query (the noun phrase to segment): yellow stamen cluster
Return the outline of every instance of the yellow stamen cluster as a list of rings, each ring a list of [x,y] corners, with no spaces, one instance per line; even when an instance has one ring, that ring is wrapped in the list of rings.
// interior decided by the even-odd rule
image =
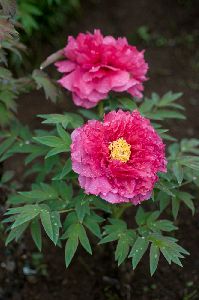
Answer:
[[[124,163],[128,162],[129,158],[130,160],[131,150],[131,145],[127,143],[125,139],[121,138],[119,138],[119,139],[110,143],[109,147],[108,147],[110,151],[110,155],[111,159],[118,160]]]

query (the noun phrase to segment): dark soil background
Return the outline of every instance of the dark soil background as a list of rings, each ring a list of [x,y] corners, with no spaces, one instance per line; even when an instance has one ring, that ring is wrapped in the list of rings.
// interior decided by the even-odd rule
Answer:
[[[55,248],[49,241],[45,240],[44,256],[35,255],[36,250],[28,236],[18,245],[13,245],[6,249],[2,246],[0,256],[0,300],[29,300],[56,299],[63,300],[122,300],[195,300],[199,299],[199,211],[197,207],[195,217],[186,209],[181,209],[178,236],[181,243],[191,254],[184,262],[184,268],[169,266],[162,260],[153,278],[149,274],[148,258],[142,261],[136,271],[132,271],[130,264],[117,268],[111,248],[106,246],[95,248],[93,257],[87,255],[84,251],[80,250],[70,268],[66,270],[64,264],[64,249]],[[125,0],[84,0],[78,20],[65,25],[62,32],[58,32],[57,36],[67,37],[68,34],[75,34],[96,28],[100,28],[104,34],[111,34],[117,36],[127,36],[130,41],[137,39],[137,45],[139,49],[146,48],[146,59],[149,63],[150,70],[149,75],[150,80],[146,84],[145,95],[149,96],[152,91],[162,94],[170,90],[184,93],[181,102],[187,109],[187,121],[173,121],[169,124],[173,134],[177,137],[198,137],[199,125],[199,107],[198,103],[199,83],[199,0],[166,0]],[[64,103],[55,106],[46,101],[40,92],[36,92],[23,98],[19,104],[19,115],[21,120],[33,127],[37,126],[36,114],[58,112],[65,110],[73,109],[69,97]],[[43,59],[49,54],[56,50],[52,45],[36,45]],[[137,33],[142,25],[147,26],[149,34],[147,41]],[[16,168],[20,168],[20,161],[16,163]],[[131,218],[130,214],[126,217]],[[60,48],[64,45],[60,44]]]

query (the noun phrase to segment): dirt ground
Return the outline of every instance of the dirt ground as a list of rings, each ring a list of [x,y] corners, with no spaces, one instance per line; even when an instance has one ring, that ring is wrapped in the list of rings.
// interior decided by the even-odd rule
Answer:
[[[198,249],[199,241],[199,208],[193,218],[187,209],[181,210],[178,237],[181,243],[191,254],[184,262],[184,268],[169,265],[162,259],[158,269],[153,278],[150,277],[147,256],[134,273],[129,263],[117,269],[110,246],[96,247],[93,257],[87,255],[81,248],[70,268],[66,270],[64,264],[64,249],[54,248],[49,241],[45,240],[44,257],[39,258],[39,264],[33,256],[36,251],[28,236],[24,238],[20,245],[13,245],[6,249],[2,246],[0,256],[0,300],[40,300],[44,299],[53,300],[137,300],[199,300],[199,253]],[[198,137],[199,127],[199,107],[198,103],[199,81],[199,0],[187,0],[156,0],[152,1],[148,0],[83,0],[80,19],[63,30],[62,34],[66,36],[70,33],[76,34],[80,31],[92,30],[99,27],[104,34],[112,34],[116,36],[127,36],[132,41],[140,27],[144,25],[149,29],[148,41],[138,38],[138,49],[146,48],[146,59],[150,66],[149,76],[150,80],[146,84],[145,93],[148,97],[152,91],[162,94],[170,90],[184,93],[181,101],[187,110],[187,120],[182,122],[172,121],[169,126],[174,136],[179,137]],[[48,104],[41,93],[37,92],[23,98],[19,105],[19,118],[33,127],[37,126],[35,114],[58,112],[72,108],[69,100],[57,106]],[[46,51],[50,53],[55,50],[50,45]],[[33,273],[38,269],[37,275]],[[46,53],[42,53],[44,59]]]

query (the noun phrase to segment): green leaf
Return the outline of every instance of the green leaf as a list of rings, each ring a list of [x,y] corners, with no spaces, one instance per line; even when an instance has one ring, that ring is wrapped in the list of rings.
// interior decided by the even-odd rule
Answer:
[[[89,216],[90,212],[89,201],[87,200],[86,195],[82,195],[78,196],[74,199],[76,212],[78,217],[79,221],[82,222],[84,218],[88,213]]]
[[[45,155],[45,159],[46,159],[55,155],[69,151],[68,148],[65,147],[65,145],[61,147],[54,148],[48,152],[46,156]]]
[[[41,202],[45,200],[57,199],[58,198],[58,194],[56,190],[53,188],[54,187],[47,184],[41,183],[38,185],[34,185],[32,191],[24,192],[19,192],[20,195],[24,197],[36,200],[37,202]]]
[[[147,218],[146,222],[148,226],[151,224],[156,223],[156,221],[159,217],[160,215],[160,211],[155,211],[151,213],[150,212]]]
[[[129,252],[129,247],[130,249],[128,238],[127,240],[125,236],[121,237],[118,241],[118,243],[116,249],[115,256],[115,260],[119,261],[118,262],[118,266],[120,266],[127,257]]]
[[[59,174],[54,177],[53,176],[53,180],[62,180],[72,169],[72,165],[70,157],[66,162],[62,170]]]
[[[79,240],[78,242],[78,237],[75,233],[75,235],[71,235],[67,241],[65,247],[65,260],[66,266],[67,268],[70,264],[72,259],[73,258],[78,246]]]
[[[178,192],[177,195],[181,201],[183,201],[184,204],[191,210],[193,215],[194,215],[195,211],[195,209],[193,201],[192,202],[193,197],[192,195],[186,192]]]
[[[17,227],[19,228],[14,228],[14,229],[10,231],[7,237],[5,242],[5,246],[7,246],[10,242],[14,240],[16,236],[16,230],[21,227]]]
[[[65,131],[62,126],[58,124],[57,127],[57,131],[62,140],[63,140],[64,144],[70,146],[71,142],[71,138],[68,132]]]
[[[177,244],[177,240],[171,237],[159,235],[160,234],[153,234],[155,235],[151,235],[150,240],[157,245],[165,258],[170,265],[172,261],[180,266],[182,266],[181,262],[180,261],[181,258],[184,258],[184,255],[189,255],[189,253],[183,248]]]
[[[159,248],[156,244],[152,243],[151,242],[150,253],[150,272],[151,276],[154,274],[157,268],[159,260],[159,257],[160,253]]]
[[[180,205],[180,202],[178,198],[176,197],[172,197],[172,212],[174,219],[177,219],[178,214]]]
[[[9,137],[9,138],[3,141],[0,146],[0,155],[1,155],[7,150],[9,149],[7,148],[11,148],[10,147],[15,141],[15,137]]]
[[[140,206],[137,211],[135,218],[137,225],[141,226],[141,225],[145,224],[146,220],[146,215],[143,208]]]
[[[133,269],[135,269],[138,264],[146,251],[148,247],[149,243],[149,241],[144,237],[138,237],[135,242],[131,251],[129,257],[132,257],[132,261]]]
[[[94,195],[90,196],[90,201],[93,201],[91,202],[96,208],[97,209],[101,210],[107,213],[111,213],[111,205],[106,201],[96,196],[92,196]]]
[[[166,209],[164,208],[167,208],[170,202],[170,196],[168,194],[161,191],[158,193],[157,200],[159,201],[160,207],[160,212],[162,212]]]
[[[118,232],[113,232],[109,234],[100,240],[99,244],[102,244],[118,240]]]
[[[189,168],[199,171],[199,157],[197,156],[184,156],[180,158],[179,161],[180,164],[183,165],[187,166]]]
[[[40,213],[40,208],[36,205],[27,205],[23,207],[23,208],[17,216],[15,221],[11,227],[12,229],[19,226],[20,225],[33,219]]]
[[[146,100],[146,98],[140,107],[139,110],[141,113],[142,114],[144,114],[152,110],[154,106],[154,102],[150,100]]]
[[[99,116],[97,114],[90,110],[82,109],[78,109],[78,112],[83,115],[86,119],[90,119],[93,120],[91,119],[98,120],[99,120]]]
[[[78,232],[78,236],[81,244],[86,251],[90,254],[92,254],[92,250],[90,244],[90,243],[85,230],[83,225],[81,224],[79,224]]]
[[[132,111],[136,109],[137,109],[137,105],[136,105],[135,101],[132,100],[134,99],[124,98],[119,98],[119,101],[124,109],[126,109]]]
[[[40,252],[42,247],[41,231],[41,227],[38,219],[35,219],[31,224],[31,234],[34,241],[36,245],[39,250]]]
[[[170,118],[179,119],[186,119],[186,117],[181,113],[176,111],[166,110],[158,110],[156,113],[152,112],[147,114],[147,117],[153,120],[162,120]]]
[[[6,183],[12,179],[14,175],[14,171],[6,171],[3,175],[1,179],[1,183],[5,184]]]
[[[160,230],[163,231],[171,232],[171,231],[179,229],[175,226],[174,226],[172,222],[168,220],[158,220],[160,221],[156,221],[155,224],[156,226],[155,227]]]
[[[181,185],[181,184],[183,180],[183,174],[184,176],[183,171],[183,169],[179,162],[175,162],[172,166],[173,172],[177,180],[179,185]]]
[[[34,140],[42,144],[46,145],[50,147],[56,147],[54,148],[60,147],[64,147],[65,145],[62,140],[61,138],[54,136],[44,136],[40,137],[33,137]]]
[[[172,184],[169,183],[165,181],[162,180],[156,183],[156,188],[157,188],[161,191],[169,195],[170,196],[174,196],[175,198],[175,194],[171,191],[171,188],[173,188]]]
[[[15,228],[11,229],[11,230],[6,240],[5,245],[7,246],[11,241],[15,239],[17,241],[18,241],[20,237],[21,237],[23,233],[27,228],[29,224],[27,221],[26,223],[24,223]]]
[[[35,81],[37,85],[38,89],[43,88],[47,99],[49,98],[55,103],[58,99],[60,96],[60,92],[57,85],[54,83],[52,81],[48,76],[47,74],[42,71],[38,70],[35,70],[32,75],[32,76]]]
[[[199,148],[198,150],[199,144],[199,139],[182,139],[180,143],[181,151],[184,153],[192,153],[198,155],[199,153]]]
[[[55,245],[57,244],[59,237],[59,229],[62,225],[61,226],[60,215],[58,212],[54,211],[52,211],[51,214],[52,227],[53,231],[53,241]]]
[[[73,113],[67,113],[63,114],[49,114],[37,115],[40,117],[44,119],[46,119],[41,123],[48,124],[61,124],[65,129],[68,127],[77,128],[83,125],[83,118],[77,114]]]
[[[45,205],[46,206],[42,206],[41,209],[40,218],[41,216],[41,222],[43,226],[45,231],[51,240],[54,241],[54,235],[52,223],[50,212],[47,206]]]
[[[42,204],[41,207],[41,214],[40,212],[41,221],[45,231],[49,237],[53,242],[56,245],[58,241],[59,235],[59,228],[61,227],[60,216],[58,212],[56,211],[50,211],[48,206]]]
[[[73,188],[71,184],[68,184],[68,185],[64,182],[63,181],[59,181],[58,186],[60,196],[62,197],[66,204],[68,204],[71,199],[72,199],[73,193]]]
[[[178,99],[182,96],[182,93],[173,93],[170,91],[165,94],[163,96],[160,100],[157,105],[160,107],[168,106],[169,105],[174,101]]]
[[[84,224],[93,234],[99,238],[101,238],[101,232],[100,227],[98,223],[102,222],[104,220],[101,218],[99,219],[97,215],[93,214],[89,215],[86,215],[84,219]]]

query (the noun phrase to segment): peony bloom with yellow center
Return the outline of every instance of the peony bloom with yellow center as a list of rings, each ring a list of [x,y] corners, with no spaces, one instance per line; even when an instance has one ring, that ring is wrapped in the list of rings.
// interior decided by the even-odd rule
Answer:
[[[76,129],[72,134],[71,156],[72,160],[72,167],[75,172],[79,174],[79,180],[80,186],[84,189],[87,194],[92,194],[97,195],[111,203],[131,202],[135,205],[150,198],[155,184],[158,179],[158,172],[166,172],[165,146],[160,137],[151,125],[149,120],[141,116],[139,112],[135,110],[131,113],[120,110],[117,112],[113,111],[105,115],[103,122],[92,120],[80,128]]]

